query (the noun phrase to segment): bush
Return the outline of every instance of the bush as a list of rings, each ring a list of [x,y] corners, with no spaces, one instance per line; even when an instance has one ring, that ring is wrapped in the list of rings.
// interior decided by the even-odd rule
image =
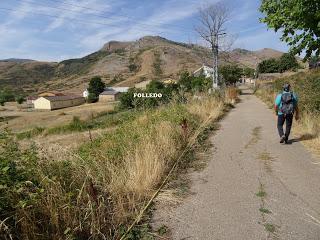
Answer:
[[[20,150],[19,145],[15,142],[10,134],[6,132],[1,132],[0,135],[0,206],[0,218],[1,220],[9,218],[6,224],[13,228],[16,223],[20,221],[22,216],[19,216],[18,211],[22,212],[28,209],[28,211],[32,211],[34,203],[42,192],[42,190],[39,185],[36,168],[36,164],[38,159],[35,148],[31,148],[26,150]],[[8,230],[8,231],[15,236],[16,232]],[[0,227],[0,236],[1,232],[2,229]]]
[[[135,64],[130,64],[128,67],[130,71],[131,72],[135,72],[138,68],[139,67]]]
[[[87,102],[89,103],[93,103],[97,102],[99,98],[96,94],[92,93],[89,93],[88,97],[87,98]]]
[[[3,106],[4,106],[4,105],[6,102],[15,101],[15,97],[13,92],[12,91],[8,89],[3,89],[5,90],[0,90],[0,105]]]
[[[120,101],[119,108],[121,109],[144,108],[151,108],[156,107],[162,104],[168,103],[172,98],[173,97],[173,93],[178,93],[178,85],[174,84],[165,85],[161,82],[159,81],[153,80],[146,86],[146,90],[142,90],[134,88],[129,89],[128,93],[123,93],[120,97]],[[163,97],[159,98],[136,98],[134,97],[134,93],[161,93]]]
[[[16,102],[19,104],[22,104],[25,100],[25,98],[21,96],[19,96],[16,98]]]
[[[210,78],[206,78],[203,76],[201,76],[201,75],[197,77],[190,74],[189,72],[185,71],[181,73],[180,76],[178,83],[179,88],[185,91],[196,92],[205,92],[210,88],[212,80]]]

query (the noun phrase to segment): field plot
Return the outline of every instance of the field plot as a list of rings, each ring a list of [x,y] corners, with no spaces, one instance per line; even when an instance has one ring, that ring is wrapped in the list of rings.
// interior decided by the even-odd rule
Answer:
[[[6,105],[0,107],[0,129],[8,128],[10,130],[14,132],[18,132],[28,130],[36,127],[47,128],[56,127],[70,122],[75,116],[82,120],[87,120],[94,117],[99,114],[105,112],[111,111],[115,108],[113,104],[100,103],[90,104],[86,104],[78,106],[51,111],[36,111],[32,109],[22,109],[15,103],[6,103]]]

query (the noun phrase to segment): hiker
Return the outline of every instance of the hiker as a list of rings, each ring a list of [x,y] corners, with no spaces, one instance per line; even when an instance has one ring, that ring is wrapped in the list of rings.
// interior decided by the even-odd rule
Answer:
[[[276,114],[278,117],[278,121],[277,125],[278,131],[280,138],[280,143],[288,143],[288,141],[292,125],[293,119],[294,114],[297,121],[299,118],[298,102],[298,98],[296,94],[291,91],[290,92],[291,88],[290,84],[286,83],[283,87],[283,92],[277,95],[277,96],[275,100],[275,108]],[[284,134],[283,126],[286,121],[286,129]]]

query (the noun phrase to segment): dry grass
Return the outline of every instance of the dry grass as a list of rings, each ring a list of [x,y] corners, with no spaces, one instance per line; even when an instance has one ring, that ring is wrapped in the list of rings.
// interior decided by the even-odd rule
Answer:
[[[239,91],[238,89],[234,87],[229,87],[231,88],[227,88],[226,91],[226,102],[230,103],[231,104],[235,104],[238,99]]]
[[[297,139],[302,142],[302,143],[316,154],[320,156],[320,116],[316,116],[312,114],[305,113],[301,115],[300,119],[294,127],[293,132]]]

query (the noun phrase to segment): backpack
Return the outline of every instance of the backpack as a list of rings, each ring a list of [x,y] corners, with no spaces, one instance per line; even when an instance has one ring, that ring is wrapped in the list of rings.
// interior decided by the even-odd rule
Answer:
[[[293,93],[291,92],[284,92],[281,97],[281,102],[282,104],[280,110],[283,114],[287,115],[295,113],[294,112],[294,100]]]

